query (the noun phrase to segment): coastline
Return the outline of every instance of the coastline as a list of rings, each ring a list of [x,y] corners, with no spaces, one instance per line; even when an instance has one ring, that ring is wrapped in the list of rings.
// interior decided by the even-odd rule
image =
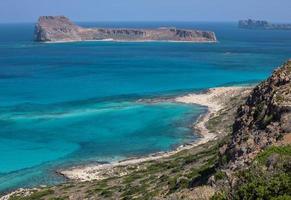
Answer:
[[[56,41],[46,41],[40,42],[38,43],[49,44],[55,44],[70,43],[87,42],[108,42],[125,43],[152,43],[150,42],[159,43],[157,42],[164,43],[200,43],[216,43],[220,42],[218,40],[212,41],[191,41],[167,40],[121,40],[107,39],[104,39],[100,40],[74,40]]]
[[[90,190],[90,188],[108,181],[118,181],[113,184],[120,184],[118,180],[126,181],[129,177],[135,177],[144,170],[158,165],[162,167],[160,173],[168,173],[168,175],[173,176],[178,175],[172,170],[174,169],[178,170],[181,165],[193,165],[194,169],[199,170],[210,164],[208,162],[204,163],[205,162],[204,158],[211,158],[217,151],[214,146],[218,140],[225,138],[226,126],[213,125],[218,117],[220,124],[230,125],[229,122],[224,120],[234,115],[225,115],[225,113],[236,111],[236,106],[243,96],[248,95],[252,87],[246,86],[240,86],[238,87],[223,87],[213,88],[197,93],[190,93],[183,96],[179,96],[164,100],[171,102],[192,104],[196,104],[204,106],[208,108],[208,112],[206,112],[199,117],[193,125],[193,131],[202,136],[200,139],[188,144],[181,145],[176,150],[165,152],[160,152],[142,157],[128,159],[113,163],[96,165],[93,164],[80,166],[57,170],[56,173],[65,177],[68,181],[63,184],[50,187],[45,185],[32,188],[20,188],[14,191],[4,194],[4,196],[0,196],[0,200],[7,200],[11,197],[16,196],[29,196],[35,194],[42,194],[58,188],[72,188],[72,194],[75,190],[73,186],[75,183],[78,190],[85,185]],[[183,159],[187,159],[187,156],[191,155],[195,161],[199,152],[205,154],[202,152],[207,152],[205,157],[197,160],[197,163],[185,163]],[[163,171],[165,169],[163,163],[172,165],[167,172]],[[159,172],[155,172],[159,173],[154,176],[160,180],[160,176]],[[191,170],[184,173],[192,173]],[[182,158],[182,160],[178,159],[176,158]]]
[[[110,174],[114,174],[114,168],[137,164],[142,163],[148,161],[158,160],[163,158],[167,158],[180,152],[209,142],[217,139],[220,136],[211,132],[207,129],[206,124],[211,117],[215,116],[217,112],[224,108],[226,100],[238,94],[248,87],[232,86],[234,87],[222,87],[212,88],[202,93],[191,93],[184,96],[180,96],[172,99],[170,101],[178,103],[195,104],[207,107],[208,111],[200,116],[193,126],[193,131],[201,136],[201,138],[191,143],[182,145],[174,150],[165,152],[160,152],[148,155],[143,157],[133,158],[129,158],[125,160],[120,161],[107,164],[93,165],[77,166],[62,170],[56,172],[70,180],[76,180],[81,182],[88,181],[97,180],[101,180],[110,177]],[[121,176],[126,174],[120,174]]]

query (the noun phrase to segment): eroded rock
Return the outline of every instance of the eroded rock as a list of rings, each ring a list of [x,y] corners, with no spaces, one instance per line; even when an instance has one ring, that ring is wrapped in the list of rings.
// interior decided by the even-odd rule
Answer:
[[[238,110],[235,122],[233,126],[233,133],[231,141],[226,149],[226,153],[230,161],[228,167],[233,170],[242,168],[252,160],[258,152],[275,143],[284,137],[284,135],[290,132],[291,128],[291,61],[288,61],[280,68],[274,71],[271,77],[254,88],[254,89],[244,105],[241,106]]]

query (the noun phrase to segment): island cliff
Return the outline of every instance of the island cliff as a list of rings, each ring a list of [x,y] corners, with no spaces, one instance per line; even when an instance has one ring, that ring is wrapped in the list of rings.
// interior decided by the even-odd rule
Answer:
[[[149,41],[153,40],[162,41],[177,41],[200,42],[215,42],[216,40],[215,32],[182,29],[170,28],[146,29],[113,28],[84,28],[77,25],[72,22],[67,18],[63,16],[43,16],[39,18],[38,22],[35,27],[35,40],[42,42],[56,42],[77,41],[100,40],[132,41]]]
[[[239,23],[239,28],[248,29],[253,29],[270,30],[291,30],[291,24],[274,24],[264,20],[255,20],[250,19],[246,20],[240,20]]]

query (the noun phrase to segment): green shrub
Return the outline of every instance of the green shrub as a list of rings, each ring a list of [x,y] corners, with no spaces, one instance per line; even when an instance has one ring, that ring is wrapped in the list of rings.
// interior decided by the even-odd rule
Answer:
[[[272,200],[291,200],[291,196],[289,195],[283,195],[281,196],[276,197],[270,199]]]
[[[221,171],[217,171],[219,172],[216,172],[215,176],[214,174],[215,180],[221,180],[225,178],[226,176],[225,172]]]
[[[215,195],[211,197],[211,200],[228,200],[226,192],[221,191],[223,192],[219,191],[221,192],[217,192],[214,194]]]
[[[273,146],[266,149],[257,156],[255,160],[247,170],[239,171],[236,175],[239,181],[234,189],[233,187],[230,193],[220,192],[215,194],[212,199],[215,200],[231,199],[238,200],[251,200],[255,199],[266,200],[291,200],[291,145],[287,146]],[[266,167],[267,162],[269,157],[275,154],[278,155],[272,168]],[[216,180],[223,178],[223,174],[220,173],[222,172],[218,172],[214,175]]]
[[[21,196],[13,196],[8,199],[10,200],[40,200],[44,197],[48,195],[50,195],[54,193],[54,191],[50,189],[47,189],[43,190],[37,191],[28,196],[25,197]]]
[[[262,164],[266,164],[266,162],[269,156],[270,156],[275,153],[280,155],[281,156],[291,156],[291,145],[287,145],[289,146],[279,146],[281,147],[276,146],[272,146],[268,148],[259,154],[256,158],[257,161]]]
[[[291,176],[290,171],[279,171],[281,170],[275,172],[263,171],[257,169],[251,168],[243,173],[240,178],[240,182],[234,193],[234,199],[269,199],[281,196],[282,195],[291,195]]]

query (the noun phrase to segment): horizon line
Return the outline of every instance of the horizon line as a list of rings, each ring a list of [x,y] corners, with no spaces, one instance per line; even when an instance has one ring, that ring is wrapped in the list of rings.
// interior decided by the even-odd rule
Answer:
[[[173,22],[184,23],[182,22],[193,23],[235,23],[240,21],[241,20],[246,20],[251,19],[253,18],[248,18],[233,20],[221,20],[217,21],[213,20],[72,20],[72,18],[68,17],[72,22],[77,23],[127,23],[125,22],[130,23],[134,22],[139,23],[162,23]],[[34,21],[10,21],[4,22],[6,21],[0,21],[0,24],[20,24],[37,23],[38,19],[38,18]],[[254,20],[263,21],[267,21],[273,23],[282,23],[287,24],[285,23],[291,24],[291,22],[283,21],[274,21],[263,19],[252,19]],[[52,15],[43,15],[46,16],[54,16]],[[54,15],[57,16],[64,16],[62,15]]]
[[[239,21],[240,20],[230,21],[219,21],[201,20],[196,20],[198,21],[192,20],[194,21],[190,20],[148,20],[150,21],[142,20],[131,20],[133,21],[127,20],[104,20],[90,21],[80,20],[82,21],[76,20],[77,21],[72,20],[69,18],[72,22],[77,23],[174,23],[172,22],[177,23],[235,23]],[[26,24],[37,23],[37,19],[36,21],[19,21],[1,22],[0,20],[0,24]]]

